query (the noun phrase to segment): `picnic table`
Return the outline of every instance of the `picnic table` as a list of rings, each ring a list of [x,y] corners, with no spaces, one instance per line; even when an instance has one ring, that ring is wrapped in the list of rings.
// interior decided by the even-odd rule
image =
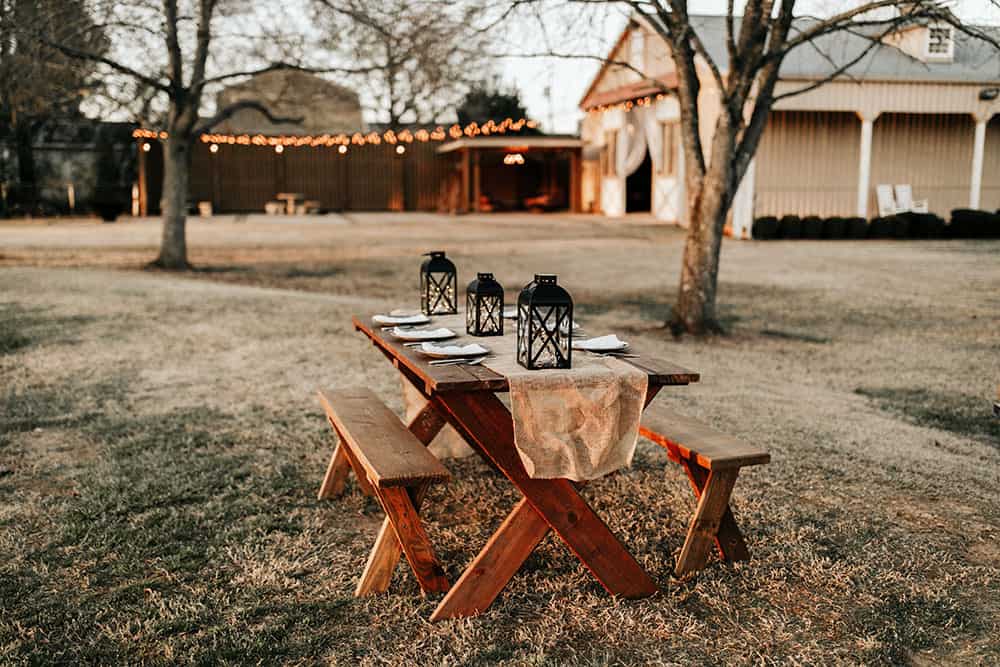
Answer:
[[[275,195],[276,199],[281,200],[286,202],[286,213],[293,216],[296,212],[298,202],[305,200],[305,193],[279,193]]]
[[[486,610],[550,530],[554,531],[610,594],[628,598],[640,598],[656,593],[657,585],[579,493],[578,484],[565,479],[531,479],[515,449],[512,416],[497,394],[509,390],[507,378],[482,365],[430,365],[424,356],[395,339],[372,322],[371,316],[354,316],[353,324],[429,402],[406,428],[426,445],[449,422],[474,449],[524,495],[443,598],[430,620],[476,615]],[[646,354],[621,360],[647,374],[648,386],[645,400],[648,405],[663,387],[682,386],[699,380],[699,374]],[[401,544],[380,534],[358,587],[359,594],[386,581],[385,564],[395,568]],[[393,530],[386,522],[382,532]]]

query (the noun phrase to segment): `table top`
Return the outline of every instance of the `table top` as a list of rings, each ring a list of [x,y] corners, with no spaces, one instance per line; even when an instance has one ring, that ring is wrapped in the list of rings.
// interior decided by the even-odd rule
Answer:
[[[278,199],[292,199],[296,200],[305,198],[305,195],[302,193],[279,193],[274,196]]]
[[[405,347],[403,343],[382,330],[382,326],[372,323],[372,314],[356,315],[352,318],[355,329],[363,333],[392,360],[395,365],[417,377],[429,391],[437,392],[472,391],[504,392],[510,390],[506,376],[501,375],[482,365],[429,365],[430,359],[414,349]],[[641,356],[634,358],[620,358],[624,362],[647,373],[650,386],[669,386],[684,385],[699,381],[700,375],[667,361],[629,348]]]

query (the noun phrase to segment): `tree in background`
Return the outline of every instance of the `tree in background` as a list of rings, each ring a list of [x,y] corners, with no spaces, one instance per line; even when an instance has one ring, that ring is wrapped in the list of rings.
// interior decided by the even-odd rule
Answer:
[[[357,77],[357,84],[378,119],[394,126],[407,123],[432,123],[456,107],[470,89],[483,79],[490,63],[486,53],[490,33],[483,28],[484,18],[490,11],[483,0],[314,0],[317,22],[327,36],[327,43],[333,53],[365,70],[364,77]]]
[[[870,0],[828,17],[795,16],[797,0],[747,0],[738,16],[733,0],[726,3],[724,57],[718,58],[707,48],[701,24],[693,20],[688,0],[570,0],[567,6],[578,14],[599,4],[626,9],[652,27],[667,44],[677,79],[676,87],[668,87],[641,71],[641,64],[605,61],[609,65],[638,72],[646,81],[677,97],[680,109],[688,231],[683,256],[678,296],[670,324],[675,333],[705,334],[721,330],[716,313],[717,282],[722,232],[740,183],[755,153],[775,102],[805,92],[842,77],[875,50],[882,47],[884,39],[900,29],[927,22],[945,22],[973,38],[982,39],[995,49],[997,42],[987,32],[964,25],[938,0]],[[777,92],[779,72],[786,57],[796,49],[813,49],[831,64],[828,77]],[[832,36],[845,33],[862,37],[863,47],[847,57],[826,52]],[[706,103],[721,105],[710,133],[703,133],[700,125]],[[545,52],[524,55],[595,58],[595,53],[565,54],[551,48]],[[516,0],[514,4],[537,10],[546,0]],[[700,94],[710,88],[718,91],[717,99]]]
[[[241,101],[219,110],[208,120],[201,116],[207,91],[229,80],[284,68],[296,68],[311,71],[361,71],[356,68],[305,67],[296,56],[303,50],[301,36],[290,24],[258,15],[256,5],[240,0],[94,0],[84,3],[84,11],[53,0],[52,22],[56,25],[73,26],[68,35],[42,27],[38,32],[37,41],[69,58],[95,64],[104,80],[115,84],[120,102],[131,109],[140,120],[161,119],[160,125],[168,134],[164,153],[163,224],[159,255],[151,266],[173,270],[189,269],[186,235],[186,215],[192,143],[198,135],[243,108],[256,108],[277,123],[294,119],[275,119],[260,102]],[[87,37],[99,29],[109,35],[113,49],[107,52],[69,38]]]
[[[96,54],[104,54],[108,45],[104,32],[89,19],[82,0],[0,0],[0,141],[14,144],[18,167],[17,178],[18,188],[11,196],[29,212],[36,207],[38,193],[33,144],[35,134],[41,124],[54,117],[78,116],[80,101],[100,84],[93,79],[94,65],[70,58],[34,38],[41,29],[74,48],[85,49]],[[67,22],[60,19],[65,11],[80,15],[76,22]]]
[[[494,83],[480,82],[472,87],[466,94],[456,109],[458,123],[463,126],[473,122],[481,124],[489,120],[499,121],[506,118],[517,119],[528,116],[526,110],[522,104],[517,89],[511,89],[507,91],[502,90]]]

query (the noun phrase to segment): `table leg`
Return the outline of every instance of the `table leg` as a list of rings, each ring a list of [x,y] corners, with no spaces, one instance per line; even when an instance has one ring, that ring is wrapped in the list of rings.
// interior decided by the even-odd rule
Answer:
[[[443,599],[430,618],[432,622],[444,619],[473,616],[487,609],[550,530],[548,524],[526,500],[522,498]]]
[[[528,476],[514,446],[513,425],[510,414],[495,395],[481,392],[474,394],[457,392],[435,395],[434,399],[455,421],[459,422],[508,479],[521,491],[527,501],[610,593],[628,598],[644,597],[654,594],[658,589],[650,577],[579,494],[571,482],[565,479],[533,479]]]

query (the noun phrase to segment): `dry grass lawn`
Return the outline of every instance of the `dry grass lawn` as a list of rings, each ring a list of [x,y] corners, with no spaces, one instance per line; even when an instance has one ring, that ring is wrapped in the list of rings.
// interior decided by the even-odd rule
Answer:
[[[726,242],[719,306],[730,335],[710,341],[672,340],[662,329],[676,286],[682,238],[677,229],[588,218],[503,216],[461,219],[375,214],[284,221],[248,218],[192,222],[192,276],[138,271],[152,257],[159,230],[155,222],[0,224],[0,663],[25,663],[636,664],[999,663],[1000,651],[1000,422],[989,414],[1000,378],[1000,242]],[[548,538],[488,613],[476,619],[428,624],[436,600],[423,600],[405,563],[398,569],[391,593],[359,600],[351,594],[382,513],[353,486],[339,502],[317,502],[314,497],[333,444],[315,398],[317,387],[364,383],[401,408],[395,371],[349,326],[351,313],[397,307],[414,300],[418,252],[441,246],[454,255],[464,278],[486,268],[513,289],[537,270],[556,272],[571,291],[591,332],[616,332],[702,374],[702,383],[663,391],[658,399],[770,449],[774,463],[744,473],[733,503],[755,558],[737,566],[712,565],[687,581],[670,576],[694,504],[682,473],[650,442],[640,442],[634,468],[587,486],[586,496],[664,589],[642,601],[613,601],[555,538]],[[474,458],[446,462],[456,479],[432,492],[426,515],[432,539],[452,581],[516,501],[513,488]]]

